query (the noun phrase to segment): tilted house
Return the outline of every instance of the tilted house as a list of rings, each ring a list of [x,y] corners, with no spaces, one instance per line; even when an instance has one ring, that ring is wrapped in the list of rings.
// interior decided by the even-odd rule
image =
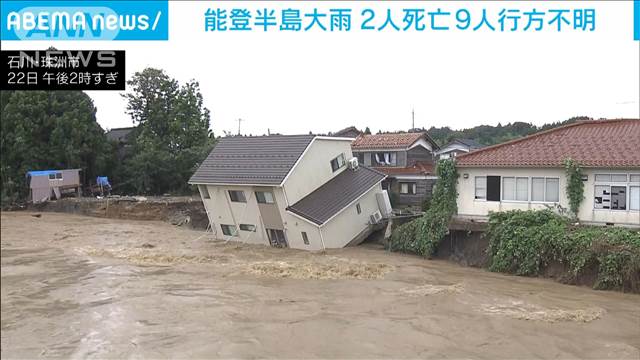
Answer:
[[[28,171],[26,175],[30,190],[29,198],[34,203],[46,202],[52,198],[61,199],[63,194],[68,193],[72,193],[76,196],[80,196],[81,192],[80,169],[65,169],[63,170],[50,170]]]
[[[210,223],[216,238],[240,240],[245,242],[311,250],[342,247],[362,241],[369,235],[378,221],[389,212],[388,199],[380,186],[386,175],[367,167],[357,166],[353,160],[350,145],[352,139],[307,135],[276,136],[226,137],[221,139],[207,158],[191,178],[189,183],[198,185]]]
[[[390,192],[395,206],[412,206],[419,207],[425,199],[430,197],[437,178],[434,172],[434,150],[438,149],[436,143],[424,132],[417,132],[413,133],[396,133],[365,135],[360,136],[353,141],[352,148],[360,163],[373,168],[387,175],[387,179],[383,183],[383,188]]]
[[[458,156],[484,147],[485,146],[471,139],[454,139],[442,147],[435,153],[438,159],[445,159],[454,158]]]
[[[504,143],[488,147],[457,157],[456,164],[460,177],[458,184],[458,215],[464,217],[485,217],[491,211],[504,211],[514,209],[542,209],[546,207],[559,205],[569,209],[569,203],[566,191],[567,181],[564,165],[565,159],[572,158],[583,168],[584,199],[577,215],[583,223],[640,226],[640,119],[621,119],[615,120],[581,121]]]

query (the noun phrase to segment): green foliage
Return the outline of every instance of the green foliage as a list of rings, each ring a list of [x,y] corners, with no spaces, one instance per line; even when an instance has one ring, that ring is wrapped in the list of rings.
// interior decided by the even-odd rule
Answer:
[[[130,191],[147,194],[180,193],[190,192],[187,181],[199,164],[209,153],[214,143],[213,136],[209,131],[210,113],[204,106],[198,83],[194,81],[181,85],[162,70],[148,68],[135,74],[128,84],[131,91],[123,95],[128,102],[127,111],[137,125],[131,156],[125,158],[119,180],[128,184]]]
[[[489,237],[490,270],[530,276],[539,275],[551,261],[557,261],[566,267],[568,281],[573,281],[591,269],[598,268],[594,285],[595,289],[613,289],[640,292],[640,232],[622,228],[594,227],[585,226],[571,227],[566,218],[556,214],[552,210],[532,211],[517,211],[491,213],[488,230],[485,235]]]
[[[414,252],[423,256],[430,256],[435,252],[440,241],[446,234],[448,230],[448,225],[452,215],[456,213],[457,209],[457,202],[456,204],[457,193],[456,188],[458,175],[453,161],[449,159],[439,161],[436,168],[436,172],[438,176],[438,181],[433,191],[433,195],[428,209],[422,217],[402,225],[395,229],[392,235],[390,243],[390,249],[394,251]]]
[[[517,211],[512,211],[491,213],[486,234],[490,238],[489,252],[491,259],[489,269],[495,271],[513,273],[520,275],[538,275],[541,270],[553,256],[550,252],[553,244],[559,242],[565,236],[567,223],[566,219],[557,215],[550,210],[536,211]]]
[[[583,173],[578,163],[574,160],[570,159],[566,159],[564,163],[567,179],[566,191],[569,201],[569,208],[573,216],[577,218],[580,206],[584,198],[584,184],[582,180]]]
[[[532,134],[538,131],[546,130],[560,126],[572,123],[579,120],[591,120],[588,116],[575,117],[561,122],[556,122],[538,127],[530,123],[518,122],[512,123],[505,125],[498,124],[497,126],[482,125],[467,129],[459,130],[453,130],[448,127],[437,128],[433,127],[428,130],[429,135],[441,146],[456,138],[466,138],[475,140],[484,145],[492,145],[528,135]]]
[[[83,170],[83,179],[90,179],[109,170],[114,165],[114,155],[101,127],[96,120],[96,109],[90,97],[81,91],[2,91],[1,112],[2,117],[0,151],[2,155],[0,165],[2,184],[2,205],[25,199],[28,194],[28,187],[25,176],[28,170],[79,168]]]

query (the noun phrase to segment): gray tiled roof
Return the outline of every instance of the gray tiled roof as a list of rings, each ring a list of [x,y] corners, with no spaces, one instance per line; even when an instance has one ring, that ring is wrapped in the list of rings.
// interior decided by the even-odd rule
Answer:
[[[313,139],[315,135],[274,135],[272,136],[244,137],[225,137],[220,139],[213,150],[200,166],[191,178],[188,183],[201,184],[242,184],[279,185],[284,179],[296,162]]]
[[[286,209],[309,220],[320,226],[352,202],[368,191],[375,185],[384,179],[385,175],[375,170],[362,166],[355,170],[347,169],[293,205]]]

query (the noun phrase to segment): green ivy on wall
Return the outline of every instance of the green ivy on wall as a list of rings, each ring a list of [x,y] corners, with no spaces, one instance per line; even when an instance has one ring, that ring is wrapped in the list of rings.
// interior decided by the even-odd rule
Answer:
[[[580,206],[584,198],[584,185],[582,179],[584,175],[580,166],[575,160],[569,158],[564,161],[565,170],[567,179],[566,191],[569,201],[569,208],[573,217],[577,219]]]

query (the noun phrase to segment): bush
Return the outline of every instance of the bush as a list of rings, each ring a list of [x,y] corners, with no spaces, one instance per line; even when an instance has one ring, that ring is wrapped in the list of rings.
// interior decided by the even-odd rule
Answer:
[[[457,206],[456,202],[457,194],[456,188],[458,175],[452,160],[440,160],[437,165],[436,170],[439,180],[433,191],[433,195],[429,207],[425,213],[421,218],[417,219],[396,228],[392,234],[390,245],[390,250],[395,251],[401,251],[417,253],[423,256],[430,256],[435,252],[440,241],[446,234],[448,230],[448,225],[452,215],[457,211]]]
[[[613,289],[640,292],[640,232],[622,228],[610,228],[586,226],[571,227],[566,217],[555,214],[552,210],[530,211],[515,211],[491,213],[488,230],[485,235],[489,238],[490,270],[530,276],[539,275],[552,259],[566,265],[569,280],[574,281],[582,274],[593,266],[597,266],[597,275],[594,285],[595,289]]]

